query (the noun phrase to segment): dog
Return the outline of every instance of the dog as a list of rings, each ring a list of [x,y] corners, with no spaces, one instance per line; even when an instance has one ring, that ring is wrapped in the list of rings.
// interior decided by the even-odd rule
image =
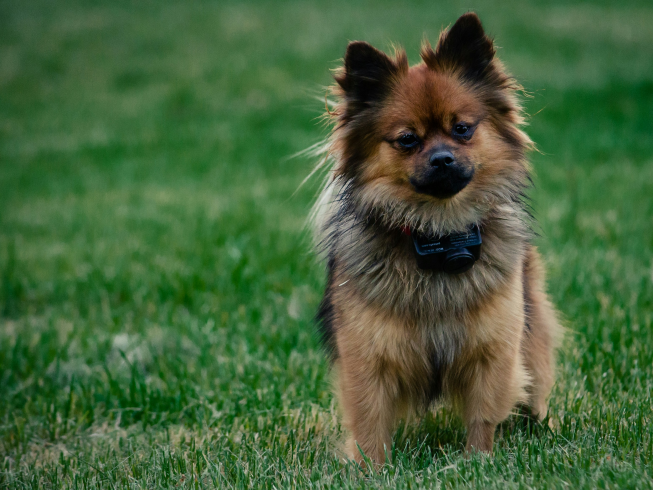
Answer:
[[[554,382],[554,358],[561,331],[558,316],[546,293],[542,260],[533,242],[532,219],[525,194],[531,182],[527,154],[534,144],[521,128],[524,123],[518,92],[522,89],[495,56],[495,48],[476,14],[469,11],[441,33],[436,48],[424,41],[420,63],[410,68],[404,50],[396,49],[393,58],[360,40],[348,43],[343,65],[335,72],[335,101],[327,116],[334,126],[324,149],[327,181],[314,206],[311,222],[316,232],[318,250],[327,261],[327,285],[317,316],[321,337],[332,358],[336,390],[349,438],[344,448],[349,458],[363,464],[367,456],[378,465],[386,461],[397,420],[432,409],[442,401],[449,401],[459,412],[467,428],[466,452],[492,452],[495,429],[519,405],[540,421],[547,415],[547,400]]]

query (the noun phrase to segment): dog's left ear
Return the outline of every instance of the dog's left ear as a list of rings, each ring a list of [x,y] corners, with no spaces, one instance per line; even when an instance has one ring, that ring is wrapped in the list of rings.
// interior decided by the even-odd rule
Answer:
[[[365,42],[355,41],[348,44],[345,56],[343,69],[335,76],[336,82],[340,85],[349,104],[360,110],[382,100],[392,83],[393,78],[403,70],[407,69],[407,60],[404,53],[399,53],[396,61]]]
[[[435,52],[427,43],[422,49],[421,56],[425,63],[432,69],[461,68],[464,77],[474,81],[481,80],[493,60],[495,53],[493,42],[485,33],[480,20],[476,13],[468,12],[460,17],[451,28],[441,33]]]

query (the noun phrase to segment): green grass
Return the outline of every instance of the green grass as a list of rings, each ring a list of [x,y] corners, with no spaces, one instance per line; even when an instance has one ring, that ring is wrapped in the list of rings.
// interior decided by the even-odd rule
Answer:
[[[498,433],[494,457],[463,459],[464,426],[446,410],[396,434],[392,463],[372,475],[344,463],[337,453],[341,430],[330,389],[328,367],[311,325],[324,280],[324,270],[312,256],[302,226],[316,188],[315,183],[293,193],[314,162],[284,158],[325,137],[318,120],[323,90],[349,39],[365,39],[386,50],[392,41],[405,45],[414,62],[424,33],[435,41],[439,30],[476,3],[370,3],[186,2],[0,1],[0,11],[0,487],[21,488],[429,488],[471,486],[498,488],[653,488],[653,137],[653,6],[648,2],[485,2],[475,7],[500,47],[500,55],[529,91],[530,133],[542,152],[533,155],[537,183],[532,193],[541,236],[537,241],[548,261],[550,294],[566,319],[570,331],[559,357],[559,379],[551,399],[552,430],[507,421]]]

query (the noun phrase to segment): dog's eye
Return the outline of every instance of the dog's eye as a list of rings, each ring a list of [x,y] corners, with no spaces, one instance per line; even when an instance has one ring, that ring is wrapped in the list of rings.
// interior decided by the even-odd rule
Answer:
[[[461,123],[454,125],[454,133],[458,136],[463,136],[467,135],[470,130],[470,128],[467,124]]]
[[[397,141],[399,145],[405,148],[412,148],[419,144],[419,140],[417,136],[412,133],[406,133],[401,136]]]

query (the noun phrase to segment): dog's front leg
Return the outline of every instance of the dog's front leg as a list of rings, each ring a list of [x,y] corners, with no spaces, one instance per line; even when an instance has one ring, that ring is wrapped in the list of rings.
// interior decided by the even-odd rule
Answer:
[[[526,398],[525,387],[528,379],[522,364],[519,342],[502,341],[486,344],[476,350],[468,359],[459,375],[463,417],[468,432],[466,447],[468,453],[476,451],[492,453],[494,435],[497,425],[508,417],[515,405]]]
[[[349,358],[342,356],[340,370],[340,394],[341,402],[344,413],[344,425],[351,432],[346,447],[348,457],[360,463],[363,461],[362,453],[376,463],[381,464],[385,462],[386,454],[390,455],[392,434],[396,416],[398,395],[396,383],[392,381],[387,373],[380,372],[377,366],[358,358]]]
[[[349,281],[339,276],[334,282],[341,285],[332,292],[335,341],[338,356],[335,367],[338,378],[338,396],[343,415],[343,424],[350,434],[345,449],[349,458],[360,463],[364,462],[363,454],[377,464],[382,464],[390,456],[392,436],[405,383],[399,382],[406,377],[406,358],[413,358],[409,353],[412,338],[404,325],[383,308],[370,304],[360,297]]]
[[[526,388],[529,382],[529,377],[524,367],[521,345],[524,332],[524,308],[520,274],[516,274],[508,287],[485,303],[466,319],[465,329],[468,333],[468,341],[447,377],[446,383],[454,396],[461,405],[463,418],[468,431],[466,447],[466,452],[477,451],[491,453],[496,426],[508,417],[516,404],[527,402]]]

